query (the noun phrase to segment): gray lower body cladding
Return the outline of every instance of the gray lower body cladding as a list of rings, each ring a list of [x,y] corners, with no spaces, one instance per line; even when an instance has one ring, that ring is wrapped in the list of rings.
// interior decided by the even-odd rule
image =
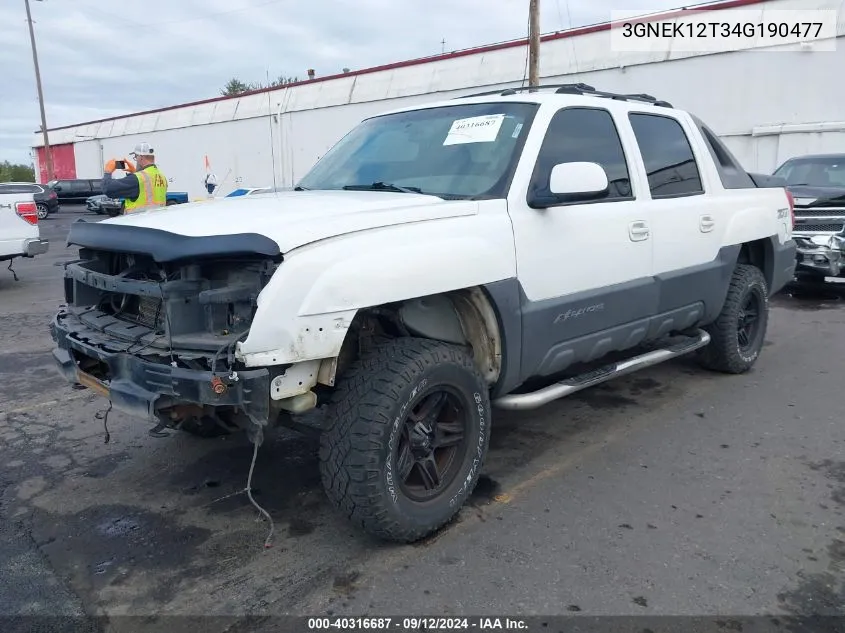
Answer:
[[[511,392],[530,380],[556,376],[577,366],[594,362],[608,354],[630,350],[673,333],[701,327],[713,322],[721,311],[742,246],[734,245],[722,249],[713,261],[700,265],[602,288],[537,302],[527,299],[517,279],[504,280],[484,287],[496,308],[502,329],[505,358],[501,377],[492,396],[499,397]],[[782,245],[773,237],[762,241],[763,270],[771,294],[777,293],[793,279],[796,263],[796,245],[792,240]]]
[[[268,369],[238,371],[236,381],[228,381],[226,375],[220,376],[227,383],[225,392],[221,394],[215,392],[212,381],[215,376],[212,372],[175,367],[169,364],[144,359],[128,351],[133,345],[122,345],[106,335],[94,332],[83,324],[76,315],[60,311],[51,324],[51,333],[56,344],[53,355],[59,369],[69,382],[86,385],[110,400],[115,409],[136,417],[159,422],[161,411],[175,405],[189,404],[239,408],[253,420],[267,420],[269,416],[269,397],[270,377]]]

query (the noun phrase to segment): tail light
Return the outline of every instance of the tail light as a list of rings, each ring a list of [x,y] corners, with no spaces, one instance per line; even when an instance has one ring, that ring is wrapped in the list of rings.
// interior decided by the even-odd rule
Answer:
[[[36,204],[33,202],[17,202],[15,206],[17,215],[23,219],[23,220],[32,225],[37,225],[38,219]]]
[[[55,191],[51,191],[49,195],[50,198],[53,199],[57,198],[57,194]]]
[[[792,194],[786,189],[786,194],[789,205],[790,210],[791,224],[792,229],[796,228],[795,227],[795,207],[794,198]]]

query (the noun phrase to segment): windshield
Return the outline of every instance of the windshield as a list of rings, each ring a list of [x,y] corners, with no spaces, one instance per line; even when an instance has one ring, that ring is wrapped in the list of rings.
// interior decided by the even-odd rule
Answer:
[[[384,115],[364,121],[338,142],[310,171],[299,183],[299,187],[310,190],[369,189],[376,191],[407,191],[424,193],[451,199],[487,197],[503,197],[513,172],[523,143],[537,108],[536,104],[518,103],[496,103],[492,104],[462,104]]]
[[[819,187],[845,188],[845,155],[841,156],[823,157],[789,160],[776,171],[775,176],[783,177],[789,186],[801,186],[799,185]]]

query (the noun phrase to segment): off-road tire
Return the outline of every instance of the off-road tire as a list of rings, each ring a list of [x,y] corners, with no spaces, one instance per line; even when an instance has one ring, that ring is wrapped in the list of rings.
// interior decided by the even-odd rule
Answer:
[[[321,477],[327,496],[340,512],[366,532],[381,539],[409,544],[434,533],[454,518],[476,485],[489,444],[491,421],[488,387],[468,352],[458,346],[421,338],[402,337],[379,342],[367,353],[353,362],[339,380],[328,407],[329,427],[322,433],[319,455]],[[464,410],[465,442],[452,459],[456,474],[437,496],[423,502],[416,501],[404,493],[398,477],[398,447],[407,415],[439,386],[446,387]]]
[[[738,264],[734,270],[727,295],[721,311],[716,321],[704,328],[711,336],[711,342],[698,353],[698,359],[701,365],[710,370],[731,374],[739,374],[747,372],[755,363],[763,346],[767,330],[769,311],[768,287],[765,278],[759,268],[746,264]],[[759,306],[759,324],[747,348],[743,349],[739,341],[739,322],[745,301],[753,293]]]

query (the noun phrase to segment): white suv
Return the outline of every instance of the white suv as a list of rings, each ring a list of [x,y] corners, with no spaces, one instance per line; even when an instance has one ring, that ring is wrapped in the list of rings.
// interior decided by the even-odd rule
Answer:
[[[73,226],[68,241],[81,247],[79,261],[66,266],[67,305],[53,321],[56,360],[68,379],[100,391],[118,409],[157,422],[156,433],[169,426],[203,434],[214,428],[244,428],[257,445],[268,423],[306,428],[308,410],[327,404],[319,462],[328,497],[356,524],[385,539],[414,541],[438,529],[455,515],[475,486],[495,424],[491,406],[526,410],[628,372],[693,351],[711,369],[736,374],[752,368],[762,348],[768,320],[768,298],[793,278],[795,260],[790,199],[780,181],[746,173],[715,135],[696,117],[646,95],[613,95],[580,84],[498,92],[408,108],[364,120],[319,161],[292,192],[220,199],[213,206],[194,204]]]

